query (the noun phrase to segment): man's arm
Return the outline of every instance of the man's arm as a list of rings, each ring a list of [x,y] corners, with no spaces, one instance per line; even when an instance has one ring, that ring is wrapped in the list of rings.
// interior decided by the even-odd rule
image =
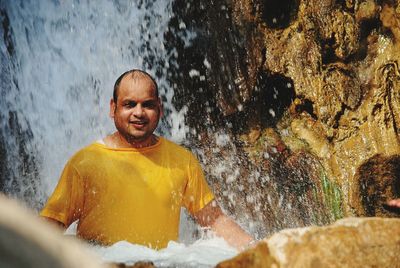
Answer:
[[[230,245],[240,250],[244,249],[255,239],[247,233],[236,223],[230,218],[224,214],[219,206],[215,200],[212,200],[202,209],[194,214],[195,219],[201,226],[206,227],[210,227],[214,231],[216,235],[221,237],[225,239]]]
[[[390,206],[396,207],[400,208],[400,199],[395,199],[388,201],[387,205],[388,204]]]
[[[65,225],[61,222],[51,218],[43,216],[41,216],[41,218],[53,225],[58,227],[62,229],[62,231],[65,231],[66,229]]]

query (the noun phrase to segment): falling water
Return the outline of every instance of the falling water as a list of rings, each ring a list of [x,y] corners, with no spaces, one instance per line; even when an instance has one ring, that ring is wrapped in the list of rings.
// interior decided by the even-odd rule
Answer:
[[[122,72],[132,68],[144,69],[154,75],[158,81],[166,115],[158,128],[158,133],[179,143],[187,142],[203,163],[210,183],[224,209],[246,229],[260,238],[284,228],[327,223],[335,218],[329,211],[339,208],[335,189],[320,170],[320,164],[307,154],[290,152],[279,145],[278,139],[270,141],[267,134],[259,133],[260,138],[255,142],[246,144],[246,139],[238,138],[244,133],[241,127],[245,122],[252,122],[254,115],[259,115],[262,122],[277,122],[291,102],[294,93],[292,80],[285,77],[259,74],[252,98],[235,91],[235,82],[224,62],[218,64],[219,58],[234,56],[229,64],[242,72],[243,59],[236,55],[236,45],[242,41],[233,33],[227,7],[222,3],[204,1],[196,2],[153,0],[129,1],[72,1],[54,0],[32,1],[12,1],[0,0],[1,35],[3,39],[0,43],[1,76],[0,153],[0,190],[23,201],[38,211],[54,188],[63,166],[69,157],[80,148],[112,132],[114,127],[107,114],[114,81]],[[181,227],[183,241],[190,246],[172,244],[159,255],[150,250],[132,246],[150,259],[164,266],[164,258],[171,258],[173,263],[181,263],[174,254],[178,252],[195,259],[193,265],[211,265],[199,259],[208,256],[191,254],[203,250],[203,241],[211,241],[207,246],[217,246],[221,254],[214,261],[235,254],[232,250],[208,239],[196,241],[199,235],[192,235],[195,227],[184,215]],[[110,252],[129,250],[132,245],[120,245]],[[137,256],[119,257],[121,261],[134,261]],[[287,130],[282,123],[280,132],[283,138]],[[100,253],[108,258],[111,254],[99,249]]]
[[[78,149],[113,131],[112,121],[108,117],[108,107],[114,81],[124,71],[133,68],[145,69],[157,77],[167,116],[159,128],[158,132],[178,142],[185,137],[185,129],[183,121],[184,110],[178,112],[171,104],[173,93],[165,78],[169,55],[176,52],[164,49],[163,35],[166,31],[171,17],[171,3],[167,1],[49,1],[2,1],[3,36],[10,37],[1,43],[2,77],[2,100],[1,133],[6,159],[7,176],[3,180],[3,187],[6,192],[24,200],[31,206],[36,208],[40,206],[55,186],[61,169],[68,158]]]
[[[113,125],[108,115],[109,103],[114,81],[123,72],[132,68],[143,69],[156,76],[163,101],[165,116],[158,129],[158,133],[179,143],[184,140],[187,130],[184,123],[185,107],[177,111],[172,104],[173,91],[165,78],[170,56],[176,56],[176,50],[164,48],[164,34],[168,29],[168,24],[172,16],[171,1],[159,0],[137,1],[64,1],[60,0],[28,1],[0,1],[0,18],[2,22],[1,35],[5,38],[0,42],[1,78],[0,152],[1,190],[8,195],[18,198],[34,209],[40,209],[47,198],[54,188],[64,164],[70,156],[80,148],[104,136],[113,131]],[[145,252],[151,252],[153,261],[170,256],[175,263],[183,262],[173,258],[173,252],[180,248],[180,253],[197,252],[198,246],[186,247],[182,244],[175,244],[161,256],[149,249]],[[236,252],[225,245],[219,247],[221,254],[210,261],[214,263],[193,262],[199,265],[211,265],[222,259],[232,256]],[[102,249],[101,253],[110,261],[110,255],[121,258],[121,253],[108,253]],[[187,231],[192,228],[188,222],[181,227]],[[186,43],[191,42],[188,34],[185,38]],[[132,256],[124,261],[134,260],[136,256]]]

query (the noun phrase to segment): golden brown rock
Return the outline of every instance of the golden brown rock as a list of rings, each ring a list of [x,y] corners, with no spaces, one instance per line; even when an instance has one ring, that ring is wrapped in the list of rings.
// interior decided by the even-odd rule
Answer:
[[[340,5],[335,1],[328,0],[318,1],[303,1],[298,1],[298,13],[287,27],[276,28],[265,25],[259,29],[264,32],[265,56],[264,67],[265,71],[279,74],[292,79],[297,100],[310,102],[313,106],[307,111],[302,110],[298,115],[291,113],[291,131],[310,145],[310,150],[319,157],[330,178],[339,183],[344,196],[346,213],[351,216],[354,199],[351,195],[356,184],[354,176],[358,166],[376,154],[392,155],[400,153],[399,127],[400,123],[400,74],[398,66],[400,59],[400,47],[398,43],[400,36],[400,8],[399,1],[393,1],[383,4],[375,0],[355,1],[342,1]],[[237,0],[235,12],[240,12],[242,6],[247,20],[257,24],[260,20],[259,10],[263,7],[253,10],[253,21],[247,3],[257,3],[262,6],[268,2]]]
[[[241,267],[245,268],[250,267],[248,268],[254,267],[261,268],[278,267],[277,262],[270,254],[267,243],[261,242],[254,247],[238,255],[231,260],[226,261],[222,262],[215,267],[220,268],[241,268]]]
[[[358,22],[363,20],[375,18],[378,13],[379,9],[379,7],[375,1],[373,0],[365,0],[367,1],[363,1],[356,6],[355,9],[355,15],[356,19]]]
[[[386,205],[387,201],[395,198],[400,195],[400,155],[386,156],[377,154],[366,161],[357,169],[354,181],[354,187],[352,187],[351,198],[351,204],[355,214],[361,216],[398,217],[400,214],[400,210]]]
[[[291,127],[293,132],[300,138],[306,141],[310,146],[312,152],[321,158],[328,158],[331,149],[330,145],[325,135],[322,134],[325,132],[320,122],[313,119],[307,114],[302,114],[301,119],[294,119],[291,123]]]
[[[300,267],[304,268],[315,267],[400,267],[400,256],[398,253],[400,249],[400,219],[370,218],[347,218],[325,227],[310,227],[284,230],[263,241],[256,247],[248,250],[230,260],[221,263],[219,267],[282,267]]]
[[[396,41],[400,41],[400,9],[398,6],[397,8],[388,6],[389,5],[384,5],[384,6],[380,15],[380,18],[382,22],[383,26],[388,27],[392,32],[396,40]]]
[[[284,228],[314,224],[328,224],[344,215],[361,215],[363,193],[358,187],[363,183],[359,176],[355,176],[358,168],[376,154],[388,157],[400,154],[399,126],[400,122],[400,45],[399,41],[400,9],[399,0],[384,1],[370,0],[284,0],[278,1],[246,0],[224,1],[201,2],[207,19],[207,28],[212,44],[204,53],[211,63],[206,72],[207,87],[201,84],[207,94],[190,96],[186,102],[188,106],[187,122],[195,129],[193,138],[200,149],[205,170],[219,202],[234,216],[246,223],[254,222],[261,226],[251,229],[258,234],[265,235]],[[206,121],[195,112],[199,105],[204,110]],[[194,88],[191,78],[185,88]],[[320,208],[310,212],[309,208]]]

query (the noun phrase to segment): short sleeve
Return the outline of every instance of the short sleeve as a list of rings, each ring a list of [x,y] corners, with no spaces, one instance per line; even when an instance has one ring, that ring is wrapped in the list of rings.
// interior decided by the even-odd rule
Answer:
[[[65,226],[69,226],[73,222],[78,219],[83,208],[83,199],[84,185],[81,177],[78,172],[72,164],[68,162],[63,171],[59,181],[52,195],[51,195],[42,211],[40,213],[41,216],[46,217],[62,222]]]
[[[190,158],[188,170],[188,181],[185,190],[183,200],[183,205],[192,215],[200,210],[211,201],[215,198],[207,183],[201,166],[197,159],[191,154]]]

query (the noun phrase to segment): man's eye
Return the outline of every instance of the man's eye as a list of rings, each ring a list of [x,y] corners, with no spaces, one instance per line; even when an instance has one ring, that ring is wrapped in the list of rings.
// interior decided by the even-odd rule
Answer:
[[[157,106],[155,102],[145,102],[143,105],[144,108],[148,108],[152,109],[156,107]]]
[[[127,102],[127,104],[126,102],[124,106],[130,108],[132,108],[136,106],[138,104],[135,102]]]

